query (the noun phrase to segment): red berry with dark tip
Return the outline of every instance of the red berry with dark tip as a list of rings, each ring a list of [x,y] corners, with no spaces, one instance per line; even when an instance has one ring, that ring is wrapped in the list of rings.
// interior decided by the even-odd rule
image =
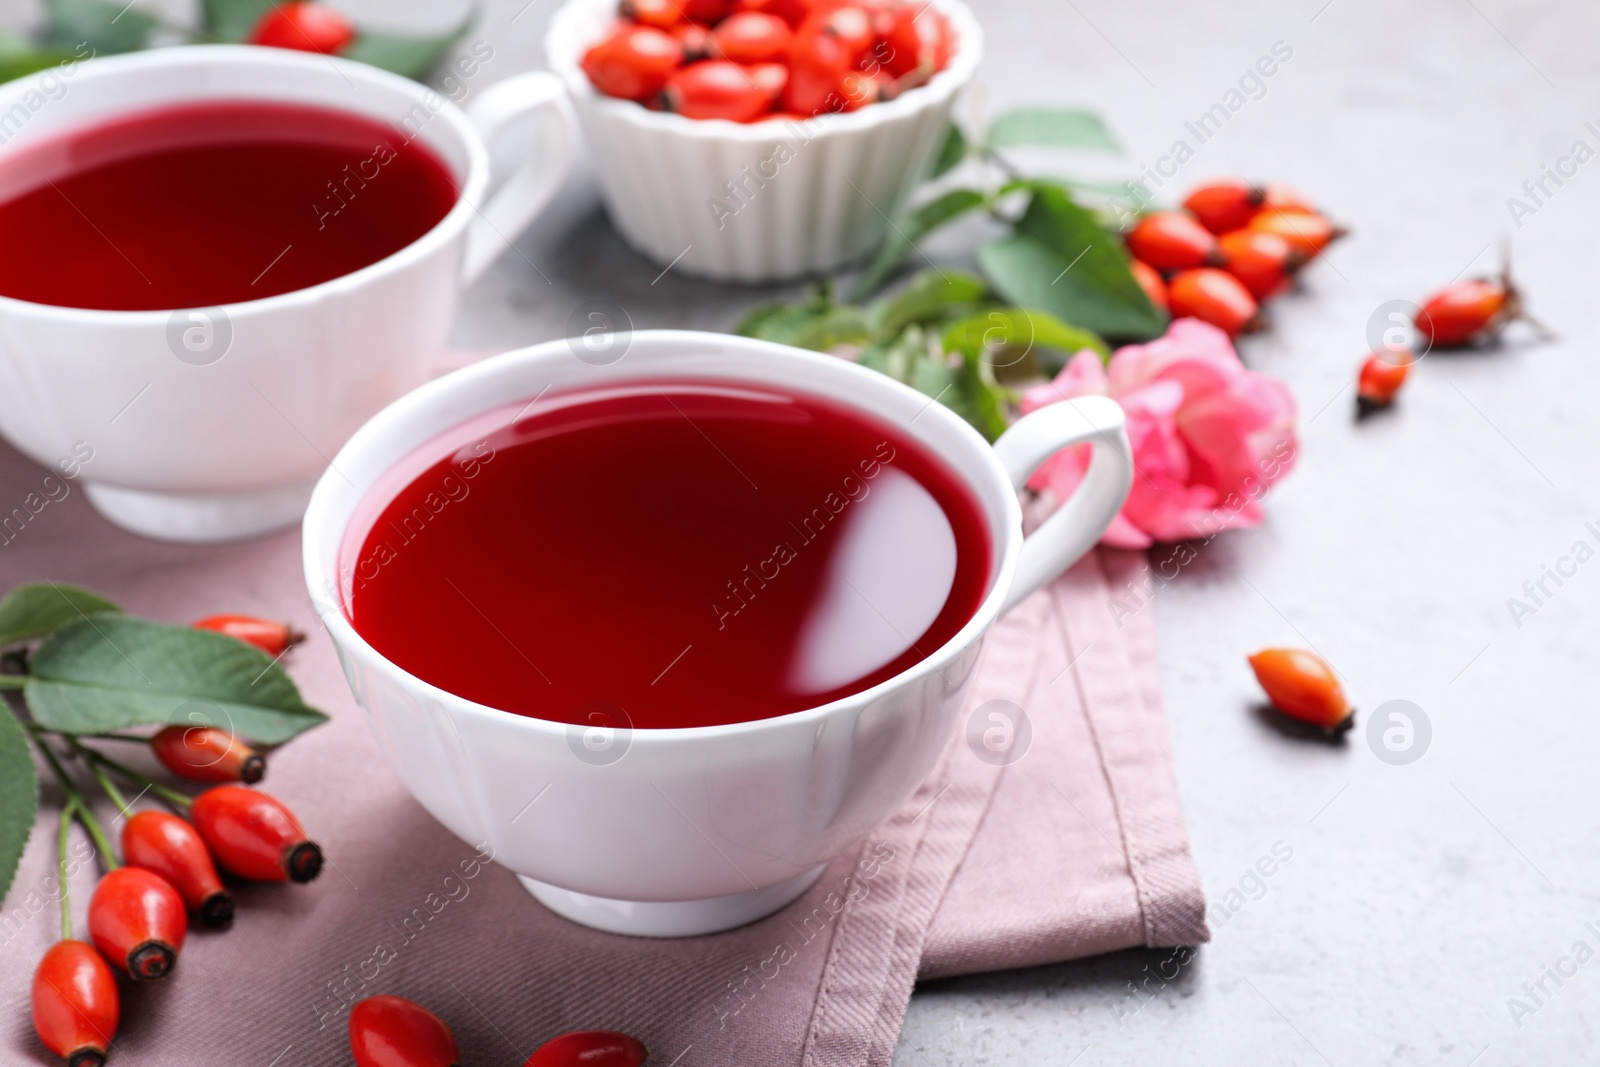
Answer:
[[[139,867],[124,866],[107,873],[96,887],[89,905],[89,928],[95,946],[112,964],[138,980],[159,980],[170,974],[188,931],[184,901],[176,889],[161,876]]]
[[[221,633],[251,645],[274,657],[280,656],[289,648],[304,640],[304,635],[283,622],[236,614],[225,614],[207,617],[192,624],[193,628]]]
[[[1191,216],[1180,212],[1163,211],[1144,215],[1125,238],[1129,250],[1134,257],[1161,271],[1174,271],[1219,264],[1219,258],[1216,237]]]
[[[190,809],[191,822],[219,865],[229,872],[250,880],[309,882],[319,874],[324,860],[320,848],[307,838],[297,819],[283,803],[262,792],[237,786],[217,786],[199,795]]]
[[[1224,269],[1238,279],[1259,302],[1278,294],[1288,286],[1294,273],[1306,262],[1306,256],[1291,246],[1290,242],[1275,233],[1241,229],[1222,235],[1217,242]]]
[[[172,773],[186,780],[208,782],[258,782],[265,774],[264,758],[232,733],[215,727],[185,726],[175,724],[164,728],[151,738],[151,747],[158,760]]]
[[[1193,317],[1222,329],[1231,337],[1259,326],[1258,304],[1241,282],[1225,271],[1212,268],[1200,268],[1180,272],[1169,281],[1168,289],[1170,314],[1174,318]]]
[[[227,925],[233,918],[232,898],[222,885],[212,858],[199,834],[187,821],[165,812],[141,811],[126,820],[121,837],[124,860],[131,867],[141,868],[160,876],[176,889],[189,909],[197,914],[204,925],[215,928]]]
[[[582,69],[599,91],[609,96],[643,102],[657,94],[684,60],[684,44],[670,34],[651,27],[623,24],[609,37],[592,47],[584,56],[581,63]]]
[[[66,1060],[69,1067],[102,1067],[119,1022],[120,999],[112,971],[94,947],[80,940],[57,941],[44,955],[34,973],[31,996],[32,1019],[35,1031],[47,1049]]]
[[[1260,187],[1239,178],[1218,178],[1194,188],[1182,204],[1210,232],[1220,235],[1239,229],[1247,224],[1254,215],[1260,211],[1266,198],[1266,191]]]

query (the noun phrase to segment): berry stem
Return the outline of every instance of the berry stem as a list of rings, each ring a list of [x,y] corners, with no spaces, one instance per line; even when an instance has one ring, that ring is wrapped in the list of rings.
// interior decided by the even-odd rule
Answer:
[[[97,750],[84,748],[84,752],[91,763],[107,768],[128,779],[146,788],[166,802],[181,809],[186,809],[192,802],[192,798],[166,786],[106,756]]]
[[[90,809],[82,793],[67,774],[49,745],[36,738],[35,743],[56,776],[68,800],[68,805],[76,807],[78,817],[90,835],[96,847],[101,853],[103,864],[108,872],[121,866],[104,831]]]
[[[70,890],[67,857],[69,845],[69,832],[72,821],[77,812],[76,801],[69,800],[63,807],[60,813],[58,836],[58,874],[60,894],[62,940],[72,940],[73,930],[70,903]]]
[[[28,676],[24,675],[0,674],[0,689],[11,689],[9,690],[21,689],[25,686],[28,680]]]
[[[92,774],[102,789],[125,819],[131,813],[131,805],[115,784],[106,774],[94,758],[94,751],[86,747],[75,737],[69,737],[68,741],[74,751],[84,758]]]

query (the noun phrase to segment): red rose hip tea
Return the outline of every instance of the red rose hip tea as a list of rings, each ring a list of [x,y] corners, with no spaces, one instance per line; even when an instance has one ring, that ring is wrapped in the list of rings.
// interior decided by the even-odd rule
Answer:
[[[351,523],[339,564],[350,622],[381,655],[433,685],[487,706],[564,723],[629,722],[636,728],[693,727],[760,719],[816,706],[882,682],[936,651],[972,617],[987,590],[992,552],[984,516],[970,492],[940,459],[905,433],[833,401],[734,383],[662,382],[584,390],[513,404],[477,417],[417,449],[367,494]]]
[[[44,304],[103,310],[156,310],[210,306],[269,297],[342,277],[395,253],[433,228],[456,203],[455,181],[443,162],[406,130],[343,111],[276,102],[237,100],[178,105],[133,112],[0,154],[0,295]]]

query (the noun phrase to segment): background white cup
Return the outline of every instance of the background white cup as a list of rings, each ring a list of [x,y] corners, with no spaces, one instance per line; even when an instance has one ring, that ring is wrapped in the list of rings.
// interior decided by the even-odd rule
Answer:
[[[42,464],[93,455],[80,469],[87,495],[99,512],[120,525],[148,536],[181,541],[215,541],[247,536],[295,522],[333,452],[374,412],[428,378],[440,362],[461,287],[482,272],[546,203],[567,169],[574,147],[573,119],[559,82],[547,73],[521,74],[473,93],[466,112],[428,87],[360,63],[277,49],[237,46],[171,47],[65,65],[0,87],[0,160],[32,143],[124,113],[176,103],[220,99],[272,100],[335,108],[387,123],[435,151],[454,176],[460,199],[433,229],[397,253],[347,275],[304,289],[218,308],[135,311],[77,310],[0,297],[0,435]],[[491,191],[488,142],[522,119],[538,125],[536,147]]]
[[[618,344],[619,357],[599,366],[563,340],[503,354],[433,381],[383,410],[350,439],[317,487],[305,516],[303,558],[311,598],[335,644],[347,678],[391,764],[424,807],[465,841],[488,845],[538,899],[567,918],[613,932],[653,936],[693,935],[743,925],[792,901],[814,882],[827,862],[863,839],[913,793],[949,740],[974,672],[982,636],[998,614],[1053,579],[1093,545],[1125,500],[1133,476],[1122,410],[1109,398],[1088,397],[1051,405],[1020,420],[992,447],[955,413],[895,380],[834,357],[729,335],[645,330]],[[823,706],[763,720],[700,728],[615,730],[578,727],[499,711],[431,686],[378,654],[350,624],[343,608],[350,575],[341,575],[340,549],[363,496],[411,450],[480,413],[515,401],[584,386],[663,380],[739,381],[821,396],[884,420],[943,459],[980,503],[994,548],[986,594],[979,608],[954,637],[922,661],[881,684]],[[1063,446],[1091,443],[1093,460],[1078,492],[1026,539],[1016,493],[1037,466]]]

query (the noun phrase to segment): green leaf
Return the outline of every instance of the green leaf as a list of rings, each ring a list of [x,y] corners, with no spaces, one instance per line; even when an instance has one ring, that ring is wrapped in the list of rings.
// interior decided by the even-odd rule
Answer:
[[[0,646],[44,636],[67,622],[95,614],[121,611],[116,605],[94,593],[74,586],[51,582],[23,584],[12,588],[0,602]]]
[[[94,54],[85,46],[80,54],[61,48],[41,48],[7,35],[0,35],[0,83],[12,80],[53,67],[74,63]]]
[[[469,16],[459,27],[442,35],[412,36],[361,31],[353,42],[341,54],[345,58],[363,62],[417,80],[423,80],[462,38],[471,26],[473,15]]]
[[[278,744],[327,720],[324,714],[306,705],[288,675],[261,651],[224,635],[119,615],[103,615],[65,624],[39,645],[32,659],[24,696],[35,721],[48,728],[70,733],[100,732],[141,725],[177,722],[216,725],[264,744]]]
[[[134,51],[146,46],[152,31],[159,23],[156,19],[132,6],[101,0],[45,0],[44,5],[48,21],[41,35],[41,44],[69,50],[85,44],[96,54],[108,54]]]
[[[274,0],[202,0],[201,10],[203,26],[209,34],[226,41],[238,42],[246,38],[261,19],[274,5]]]
[[[969,314],[990,294],[987,283],[976,275],[952,269],[944,270],[936,268],[919,272],[897,293],[874,304],[871,313],[878,335],[890,338],[901,333],[908,324],[941,321]]]
[[[748,315],[735,329],[736,334],[781,344],[794,345],[811,324],[827,312],[807,305],[772,304],[757,308]]]
[[[872,334],[865,310],[853,305],[838,305],[813,318],[796,336],[792,343],[797,347],[823,352],[828,352],[840,345],[852,345],[863,344],[871,338]]]
[[[965,159],[968,148],[966,139],[959,126],[952,122],[948,127],[945,138],[928,176],[930,180],[940,177],[958,165]]]
[[[1122,148],[1098,114],[1087,110],[1044,107],[1028,107],[1014,110],[1000,116],[988,127],[987,142],[990,147],[1038,146],[1118,152]]]
[[[0,903],[5,900],[31,832],[37,811],[38,787],[31,749],[24,730],[15,717],[0,708]]]
[[[859,300],[875,291],[910,253],[916,242],[934,230],[957,217],[987,203],[987,197],[981,192],[965,188],[950,191],[916,210],[890,228],[872,261],[857,282],[851,294],[851,299]]]
[[[1103,361],[1111,353],[1104,341],[1091,332],[1066,324],[1047,312],[1022,308],[989,308],[950,324],[942,338],[945,348],[979,360],[999,382],[1008,382],[1050,377],[1065,365],[1067,358],[1084,349],[1093,350]]]
[[[980,248],[979,261],[997,292],[1016,305],[1039,309],[1104,336],[1145,339],[1159,335],[1165,329],[1166,315],[1152,304],[1131,274],[1130,260],[1120,241],[1098,224],[1092,214],[1074,203],[1060,186],[1032,182],[1033,194],[1014,234]]]
[[[1030,352],[1036,347],[1046,347],[1071,355],[1086,348],[1094,351],[1104,359],[1109,358],[1109,346],[1093,332],[1069,325],[1048,312],[1024,308],[994,308],[976,313],[952,324],[945,332],[943,342],[947,349],[978,355],[1019,348]],[[993,365],[1002,365],[1005,360],[990,360]]]

